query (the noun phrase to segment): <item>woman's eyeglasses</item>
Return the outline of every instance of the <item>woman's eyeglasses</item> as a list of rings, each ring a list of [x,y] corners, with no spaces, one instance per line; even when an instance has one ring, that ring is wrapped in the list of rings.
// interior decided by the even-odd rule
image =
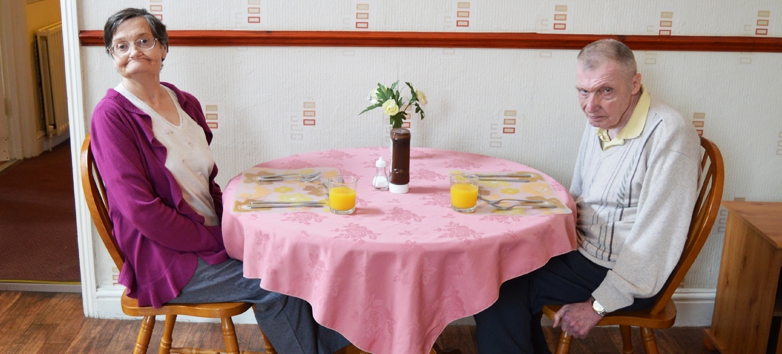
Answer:
[[[157,39],[150,37],[148,38],[140,38],[136,40],[132,43],[125,41],[121,41],[114,44],[109,48],[110,52],[115,55],[122,56],[126,55],[129,53],[131,45],[135,46],[137,50],[146,51],[152,49],[156,44]]]

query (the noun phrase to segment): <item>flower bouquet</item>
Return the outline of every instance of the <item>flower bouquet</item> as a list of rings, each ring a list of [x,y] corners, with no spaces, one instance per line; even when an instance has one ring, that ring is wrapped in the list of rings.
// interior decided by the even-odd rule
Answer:
[[[427,99],[424,93],[416,89],[408,82],[405,83],[409,87],[411,96],[407,103],[396,88],[399,81],[395,81],[389,88],[379,83],[377,89],[371,91],[367,98],[372,104],[361,112],[359,115],[376,108],[382,107],[384,114],[389,116],[389,121],[393,128],[401,128],[403,122],[407,117],[407,111],[414,106],[415,108],[415,113],[420,113],[421,120],[426,116],[420,105],[427,105]]]

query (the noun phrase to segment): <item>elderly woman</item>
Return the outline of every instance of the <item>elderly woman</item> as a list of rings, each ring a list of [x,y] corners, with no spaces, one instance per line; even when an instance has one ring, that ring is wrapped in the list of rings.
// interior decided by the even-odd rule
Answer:
[[[105,47],[122,79],[114,89],[110,89],[94,110],[91,125],[92,149],[105,184],[115,236],[126,259],[118,281],[127,287],[129,296],[137,299],[140,305],[158,307],[166,303],[253,302],[256,320],[277,350],[282,353],[331,353],[349,344],[340,334],[319,325],[313,320],[310,306],[303,300],[263,290],[258,279],[244,279],[242,262],[227,257],[220,224],[223,207],[221,190],[214,180],[218,170],[209,146],[212,136],[197,98],[168,83],[160,83],[160,73],[169,48],[165,25],[144,9],[125,9],[110,17],[104,27]]]

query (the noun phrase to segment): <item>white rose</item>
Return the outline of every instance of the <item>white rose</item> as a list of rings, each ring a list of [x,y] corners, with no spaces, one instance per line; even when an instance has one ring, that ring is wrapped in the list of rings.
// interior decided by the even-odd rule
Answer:
[[[420,100],[421,104],[425,105],[428,103],[426,95],[421,91],[420,90],[416,90],[416,96],[419,102]]]
[[[376,104],[378,103],[377,90],[377,89],[371,91],[370,92],[367,97],[367,100],[371,102],[372,104]]]
[[[389,116],[393,116],[399,112],[399,108],[397,104],[393,99],[390,99],[383,103],[382,107],[385,114]]]

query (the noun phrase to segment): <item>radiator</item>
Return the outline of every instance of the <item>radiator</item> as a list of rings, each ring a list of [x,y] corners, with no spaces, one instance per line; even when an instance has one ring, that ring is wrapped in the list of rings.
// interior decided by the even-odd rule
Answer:
[[[68,113],[66,89],[64,54],[61,22],[38,29],[36,35],[41,82],[42,102],[46,125],[47,134],[49,137],[58,136],[68,131]]]

